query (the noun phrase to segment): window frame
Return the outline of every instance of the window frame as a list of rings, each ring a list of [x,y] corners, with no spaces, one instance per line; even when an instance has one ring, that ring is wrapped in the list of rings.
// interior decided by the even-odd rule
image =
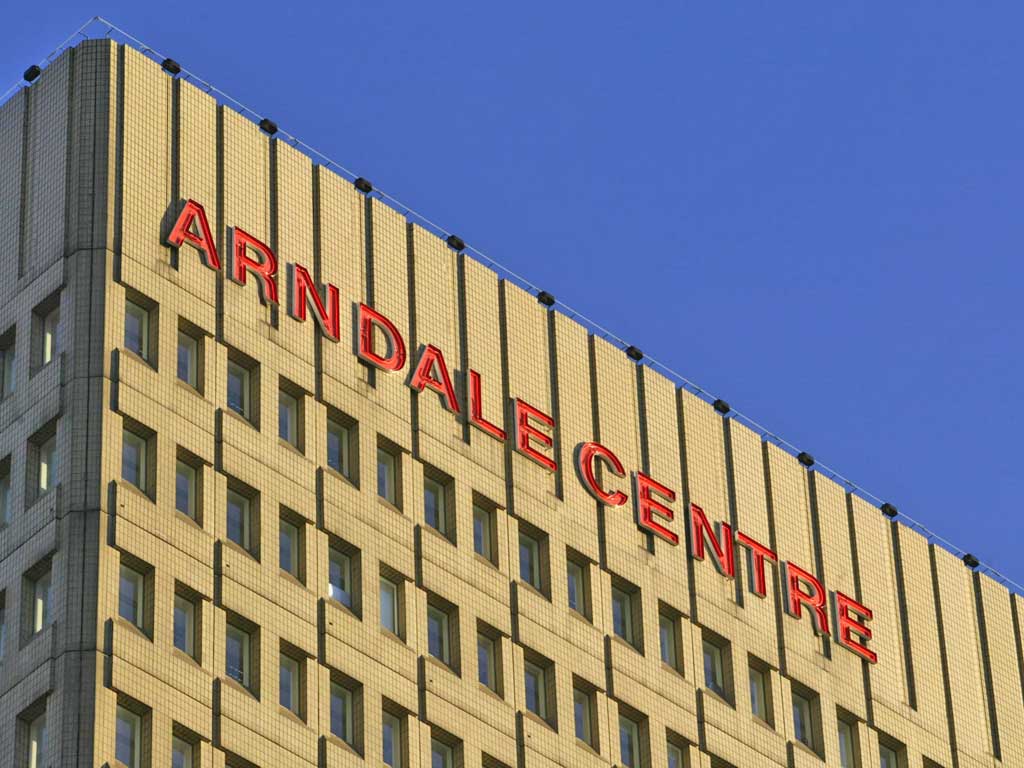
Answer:
[[[148,494],[148,466],[149,438],[140,434],[135,430],[126,425],[122,429],[122,456],[121,479],[133,486],[144,494]],[[134,479],[126,476],[126,448],[132,444],[138,452],[137,470],[138,478]]]
[[[382,714],[382,763],[393,768],[404,768],[404,756],[402,725],[402,717],[386,710]],[[391,731],[392,741],[391,747],[392,751],[392,761],[388,762],[386,755],[387,744],[385,735],[389,727]]]
[[[495,693],[499,693],[498,676],[498,640],[479,630],[477,634],[477,666],[478,670],[477,679],[480,684]],[[483,670],[486,670],[486,680],[482,679],[484,675]]]
[[[16,327],[12,325],[0,338],[0,400],[13,395],[16,389],[17,375]]]
[[[619,742],[620,762],[623,768],[640,768],[641,763],[640,744],[640,724],[620,711],[619,718]],[[626,752],[623,748],[627,734],[630,742],[629,759],[627,762]]]
[[[150,353],[150,310],[139,303],[129,298],[125,302],[125,323],[123,344],[126,349],[148,363],[151,362]],[[138,323],[138,339],[139,349],[132,347],[129,340],[129,319],[134,317]]]
[[[175,648],[193,659],[197,657],[196,628],[197,624],[196,620],[197,606],[195,601],[180,593],[175,593],[172,620],[172,643]],[[178,619],[179,613],[185,617],[185,649],[178,645]]]
[[[519,579],[539,592],[543,592],[543,587],[541,561],[541,542],[534,536],[520,529],[519,534]],[[530,554],[529,573],[524,575],[524,551]]]
[[[793,739],[812,751],[818,750],[815,736],[813,702],[810,697],[797,690],[791,690],[791,697],[793,724]]]
[[[631,646],[635,647],[635,634],[633,624],[633,593],[613,584],[611,592],[612,606],[612,626],[613,634]],[[618,624],[621,619],[621,632]]]
[[[199,468],[184,460],[179,456],[176,460],[175,483],[175,508],[177,512],[184,515],[197,523],[199,519]],[[181,489],[179,485],[179,480],[183,475],[186,479],[188,501],[187,505],[188,509],[184,510],[179,506]]]
[[[245,629],[229,621],[226,626],[225,645],[225,674],[229,679],[233,680],[248,690],[252,691],[252,633]],[[231,640],[232,633],[239,639],[240,665],[239,671],[240,677],[233,676],[228,665],[228,644]]]
[[[473,546],[475,554],[494,564],[496,560],[494,556],[496,549],[494,539],[494,511],[478,503],[473,503]],[[481,525],[478,538],[478,522]]]
[[[56,476],[58,468],[57,441],[57,436],[56,432],[38,444],[37,491],[37,496],[42,496],[51,491],[56,485]]]
[[[129,768],[141,768],[142,746],[142,716],[119,704],[116,709],[115,728],[115,760]],[[119,726],[122,722],[127,723],[131,734],[131,744],[130,748],[132,752],[129,763],[122,760],[119,751],[120,745],[118,737]]]
[[[200,359],[201,339],[184,328],[178,327],[175,374],[177,380],[199,391],[200,375]],[[184,349],[186,357],[187,375],[182,378],[182,353]]]
[[[60,305],[58,300],[56,305],[40,317],[41,344],[40,353],[40,368],[44,367],[54,360],[60,353],[59,337],[60,327]]]
[[[298,717],[302,719],[303,704],[302,697],[303,679],[302,681],[303,664],[301,660],[282,650],[279,655],[279,693],[278,702],[280,706]],[[288,690],[290,701],[284,702],[285,690],[283,683],[284,675],[287,671],[290,679]]]
[[[301,525],[282,516],[279,521],[279,544],[278,551],[279,569],[298,580],[302,580],[301,558],[303,545],[303,533]],[[291,567],[285,567],[286,563],[282,562],[285,551],[286,535],[287,537],[287,552]]]
[[[329,467],[347,479],[352,480],[352,452],[350,442],[352,438],[352,429],[349,425],[341,423],[336,419],[328,417],[327,424],[327,442],[325,460]],[[338,456],[337,467],[331,460],[331,444],[332,436],[338,440]]]
[[[679,745],[668,739],[666,746],[667,762],[667,768],[685,768],[686,764],[686,755],[683,748]],[[677,755],[677,762],[673,766],[673,755]]]
[[[172,735],[172,768],[175,768],[174,763],[174,755],[177,750],[184,756],[184,761],[183,768],[194,768],[194,745],[190,742],[176,735]]]
[[[141,631],[145,632],[146,602],[145,598],[146,586],[146,575],[121,561],[119,571],[118,616],[136,627]],[[133,616],[126,616],[123,611],[124,607],[124,589],[126,584],[130,584],[134,592],[134,600],[131,606]]]
[[[400,585],[389,577],[382,574],[379,581],[379,600],[380,622],[381,628],[400,638],[400,612],[399,608],[400,594]],[[393,626],[389,626],[385,621],[384,594],[391,594],[391,608],[388,612],[389,619]]]
[[[451,619],[448,612],[438,606],[427,603],[427,631],[428,653],[433,657],[447,666],[452,667],[451,638]],[[432,632],[432,621],[436,624],[439,634],[440,648],[434,648],[435,638]]]
[[[398,455],[394,450],[379,444],[377,450],[377,494],[379,498],[396,508],[400,508],[400,495],[398,487],[398,483],[400,468],[400,460]]]
[[[428,474],[424,474],[424,524],[436,531],[446,538],[450,538],[449,534],[448,505],[448,483]],[[429,518],[430,507],[428,503],[432,487],[435,500],[435,508],[436,520],[432,523]]]
[[[225,535],[227,539],[247,552],[252,553],[252,544],[253,538],[252,533],[253,499],[239,491],[228,487],[225,508]],[[231,506],[233,498],[242,502],[236,505],[239,509],[241,530],[240,532],[241,542],[231,536]]]
[[[250,368],[237,361],[229,359],[227,366],[225,401],[228,409],[252,424],[252,372]],[[232,375],[239,380],[241,404],[239,403],[240,409],[233,406],[231,400],[231,383]]]
[[[332,545],[329,545],[328,560],[328,597],[349,609],[354,611],[353,556]],[[337,562],[342,584],[336,587],[332,579],[333,567]],[[347,597],[347,599],[340,599],[337,593]]]
[[[48,565],[45,570],[30,580],[32,590],[30,606],[31,610],[31,631],[30,636],[34,637],[52,624],[52,607],[51,603],[52,581],[52,565]]]
[[[30,721],[28,725],[28,768],[45,768],[44,764],[48,763],[47,756],[48,741],[47,722],[47,713],[45,710]]]
[[[840,768],[859,768],[860,762],[855,723],[841,715],[837,717],[837,736]],[[844,740],[844,729],[846,737]]]
[[[11,501],[11,457],[9,455],[0,461],[0,526],[4,526],[10,524],[13,519],[13,515]]]
[[[300,448],[299,426],[300,412],[300,406],[299,397],[289,392],[283,386],[279,389],[278,406],[278,438],[298,449]]]
[[[590,621],[589,570],[588,566],[578,561],[570,555],[567,559],[567,604],[570,610]],[[577,605],[573,606],[573,594],[575,590]]]
[[[547,721],[547,689],[546,670],[533,662],[524,659],[524,705],[528,711],[543,720]],[[536,709],[531,708],[529,682],[530,677],[535,680],[534,698],[536,699]]]
[[[727,700],[727,686],[725,650],[722,645],[705,637],[702,641],[702,658],[704,674],[704,687]]]
[[[678,616],[669,613],[662,608],[659,612],[659,657],[661,662],[675,671],[680,671],[681,667],[680,640],[680,621]],[[668,654],[666,659],[666,637],[668,641]]]
[[[573,709],[574,731],[576,739],[593,748],[594,744],[593,711],[592,693],[574,684],[573,689]],[[582,704],[584,710],[582,714],[583,735],[580,734],[581,718],[579,708]]]
[[[330,695],[329,732],[335,737],[340,739],[351,746],[355,745],[354,730],[354,716],[355,694],[350,688],[335,680],[330,680]],[[343,702],[342,725],[343,733],[339,734],[335,729],[335,704],[337,700]]]
[[[770,680],[770,672],[762,665],[751,661],[748,665],[748,684],[752,716],[771,726],[773,721],[772,714]]]
[[[440,753],[442,762],[441,768],[453,768],[454,764],[454,750],[451,746],[436,738],[431,737],[431,768],[435,768],[434,758]]]

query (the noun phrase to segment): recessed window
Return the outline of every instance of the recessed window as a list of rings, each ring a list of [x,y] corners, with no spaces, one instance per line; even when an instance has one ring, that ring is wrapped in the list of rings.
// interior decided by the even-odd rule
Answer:
[[[703,642],[703,659],[705,686],[724,698],[726,693],[724,653],[721,646],[705,638]]]
[[[494,561],[493,553],[495,549],[493,541],[493,512],[479,505],[475,504],[473,508],[473,536],[474,552],[493,563]]]
[[[300,448],[300,419],[301,413],[299,396],[292,389],[286,390],[282,384],[279,394],[279,437],[294,447]]]
[[[768,682],[768,671],[763,665],[752,661],[749,667],[749,683],[752,715],[767,723],[771,723],[770,688]]]
[[[624,768],[640,768],[640,755],[639,724],[625,715],[620,715],[619,721],[620,741],[620,760]]]
[[[248,421],[252,421],[252,406],[251,399],[252,379],[251,370],[237,362],[229,360],[227,374],[227,407]]]
[[[37,444],[37,495],[42,495],[48,492],[56,485],[58,468],[56,434],[52,434]]]
[[[192,744],[177,736],[172,736],[172,761],[171,768],[194,768],[193,757],[194,752]]]
[[[115,751],[115,759],[129,768],[140,768],[141,762],[141,746],[142,736],[141,717],[135,713],[121,706],[118,706],[116,716]]]
[[[428,651],[430,655],[447,665],[451,665],[451,643],[450,620],[447,612],[436,606],[428,605],[427,614],[427,629]]]
[[[227,676],[248,689],[251,684],[251,637],[249,632],[238,626],[228,623],[226,634],[225,671]]]
[[[814,734],[813,707],[810,697],[793,690],[792,697],[794,736],[796,740],[812,750],[816,749]]]
[[[545,671],[540,666],[526,661],[524,666],[525,686],[525,704],[528,711],[543,719],[547,719],[547,696]]]
[[[199,389],[200,343],[199,337],[187,330],[179,329],[178,334],[177,359],[176,373],[179,380],[194,388]]]
[[[196,654],[196,605],[192,600],[182,594],[176,594],[174,604],[173,627],[173,640],[175,648],[194,658]]]
[[[638,630],[639,622],[638,617],[640,596],[638,591],[620,582],[618,586],[612,586],[612,621],[614,634],[635,648],[640,649],[640,634]]]
[[[578,614],[589,619],[590,613],[590,595],[588,573],[590,568],[582,561],[571,555],[567,560],[567,584],[568,604],[569,608]]]
[[[398,466],[399,462],[397,454],[388,448],[378,446],[377,455],[377,491],[379,497],[395,506],[399,506],[398,481]]]
[[[352,428],[348,425],[334,419],[329,419],[327,425],[327,465],[348,479],[352,480],[352,448],[351,444],[352,436]]]
[[[39,633],[51,623],[51,571],[48,562],[44,570],[28,580],[30,600],[29,623],[33,635]]]
[[[482,632],[478,632],[477,648],[478,652],[478,678],[479,682],[494,692],[498,692],[498,664],[497,653],[498,641],[492,635]]]
[[[6,643],[6,591],[0,593],[0,659],[2,659],[4,655]]]
[[[538,590],[542,591],[541,546],[540,541],[532,535],[521,531],[519,535],[519,555],[520,565],[519,574],[521,580]]]
[[[443,481],[437,476],[425,476],[424,481],[424,520],[427,525],[447,537],[449,533],[448,506],[449,489],[448,483]]]
[[[382,576],[380,580],[380,619],[382,627],[395,635],[399,635],[399,587],[395,582]]]
[[[130,300],[126,302],[125,313],[124,346],[130,351],[145,360],[150,361],[150,311],[137,303]]]
[[[123,432],[122,449],[122,479],[134,486],[145,493],[147,489],[147,463],[148,443],[147,438],[135,431],[125,428]]]
[[[662,662],[677,671],[681,668],[681,662],[679,650],[680,646],[680,622],[678,616],[664,608],[659,613],[659,649]]]
[[[582,688],[574,687],[573,694],[574,721],[575,737],[589,746],[594,746],[593,729],[592,694]]]
[[[382,759],[384,763],[392,768],[404,768],[404,751],[402,747],[401,721],[399,717],[389,712],[384,712],[382,720]]]
[[[302,551],[302,528],[297,519],[290,519],[282,518],[280,522],[279,543],[279,565],[281,570],[302,581],[301,559]]]
[[[900,759],[902,754],[905,760],[904,749],[893,744],[887,743],[880,738],[879,751],[879,756],[880,768],[902,768],[904,761]],[[889,737],[883,737],[885,740]]]
[[[667,744],[667,764],[668,768],[683,768],[688,764],[683,760],[686,760],[686,755],[682,747],[670,741]]]
[[[431,739],[431,768],[453,768],[453,749],[448,745],[436,739]]]
[[[329,550],[329,594],[330,598],[339,602],[349,608],[353,608],[352,559],[350,555],[332,546]]]
[[[47,726],[46,713],[44,712],[30,721],[28,728],[28,768],[48,768],[49,762],[47,735]]]
[[[13,326],[0,337],[0,399],[14,394],[16,378],[16,334],[15,327]]]
[[[837,722],[838,728],[838,735],[840,762],[840,768],[858,768],[857,753],[855,737],[855,727],[852,721],[840,717]]]
[[[120,567],[119,601],[118,606],[119,616],[142,630],[144,626],[145,577],[142,573],[122,563]]]
[[[229,489],[227,493],[226,530],[228,540],[233,542],[247,551],[251,551],[252,535],[252,500],[248,497]]]
[[[198,520],[198,481],[199,471],[195,465],[178,457],[176,464],[175,489],[175,506],[177,511],[194,520]]]
[[[333,735],[351,745],[354,743],[353,728],[353,694],[350,689],[332,680],[330,691],[330,728]]]
[[[279,701],[280,705],[294,714],[301,717],[301,708],[302,662],[286,653],[281,653],[280,658],[280,672]]]
[[[60,309],[59,304],[41,315],[40,322],[41,333],[40,360],[40,366],[44,366],[50,363],[58,354],[60,350]]]
[[[0,461],[0,525],[5,525],[10,523],[12,519],[11,496],[11,479],[10,475],[11,457],[8,456]]]

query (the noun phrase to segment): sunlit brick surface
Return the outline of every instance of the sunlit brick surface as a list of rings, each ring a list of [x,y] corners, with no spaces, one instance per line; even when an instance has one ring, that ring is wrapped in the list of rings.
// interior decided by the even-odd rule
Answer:
[[[9,519],[0,531],[0,597],[4,627],[0,695],[0,764],[26,767],[39,717],[46,716],[45,766],[171,765],[172,747],[187,744],[194,768],[382,765],[386,720],[394,718],[398,765],[431,766],[434,742],[450,748],[451,768],[628,765],[662,768],[678,755],[689,768],[879,766],[884,749],[894,749],[900,768],[1024,766],[1022,600],[865,503],[560,314],[335,175],[132,49],[90,40],[67,52],[0,109],[0,246],[6,278],[0,289],[0,352],[14,362],[13,387],[0,398],[0,478],[9,477]],[[735,581],[689,555],[682,511],[692,503],[874,610],[874,666],[784,612],[777,571],[770,567],[767,598],[752,594],[739,548]],[[607,445],[629,470],[644,471],[675,491],[677,547],[638,529],[631,506],[601,508],[582,487],[573,466],[574,449],[588,439]],[[243,287],[203,265],[193,247],[172,248],[163,242],[185,198],[203,203],[225,263],[228,227],[239,227],[272,247],[281,261],[279,308],[262,305],[253,277]],[[353,355],[351,309],[363,301],[396,323],[413,359],[424,344],[439,346],[454,376],[463,419],[448,413],[435,393],[414,394],[406,375],[372,371]],[[465,422],[467,370],[480,372],[483,417],[511,432],[509,398],[520,398],[555,418],[554,474]],[[284,265],[293,261],[340,289],[343,312],[341,344],[287,315]],[[229,363],[248,369],[248,419],[227,408]],[[129,301],[148,316],[148,351],[141,357],[125,345]],[[348,477],[328,465],[328,421],[347,428]],[[195,471],[195,520],[176,510],[178,461]],[[141,490],[123,479],[123,451],[140,438],[146,444]],[[425,483],[441,483],[447,520],[441,532],[426,525]],[[177,378],[179,331],[196,339],[195,387]],[[241,630],[250,638],[244,681],[231,679],[228,648]],[[249,503],[248,542],[236,543],[227,508],[240,493]],[[296,397],[295,445],[279,438],[279,394]],[[138,750],[118,753],[118,706],[136,719]],[[40,362],[46,317],[56,307],[61,315],[53,362]],[[721,652],[722,690],[711,691],[705,678],[704,641]],[[134,620],[125,608],[122,568],[139,575],[142,603]],[[520,579],[520,535],[536,543],[536,586]],[[432,657],[427,614],[446,617],[445,661]],[[175,647],[175,610],[193,606],[190,652]],[[378,449],[394,461],[393,499],[378,496]],[[382,629],[382,578],[395,587],[395,633]],[[474,551],[474,506],[489,519],[488,558]],[[34,632],[36,590],[49,573],[48,619]],[[292,573],[281,569],[281,520],[295,538]],[[331,562],[345,556],[346,598],[330,591]],[[40,456],[53,444],[55,482],[40,490]],[[764,675],[762,718],[754,714],[750,668]],[[282,705],[282,655],[294,671],[291,710]],[[577,737],[575,701],[590,702],[586,742]],[[661,660],[662,622],[671,627],[675,667]],[[350,693],[350,718],[331,713],[338,685]],[[637,725],[632,757],[620,737],[623,716]],[[492,649],[485,685],[480,682],[479,637]],[[625,600],[628,630],[615,634],[615,600]],[[849,763],[841,762],[840,719],[853,739]],[[793,706],[808,701],[805,745]],[[603,482],[631,492],[628,479],[603,472]],[[569,565],[581,585],[570,610]],[[535,674],[541,689],[535,704],[526,697]]]

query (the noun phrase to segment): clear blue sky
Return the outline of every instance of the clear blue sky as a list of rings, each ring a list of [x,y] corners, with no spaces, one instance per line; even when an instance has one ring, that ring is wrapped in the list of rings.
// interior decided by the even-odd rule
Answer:
[[[916,0],[894,3],[665,2],[657,3],[231,3],[180,5],[102,2],[90,7],[59,1],[6,7],[0,76],[4,87],[92,14],[101,14],[514,269],[1019,582],[1024,583],[1021,450],[1022,300],[1024,73],[1024,5],[1017,0],[972,3]]]

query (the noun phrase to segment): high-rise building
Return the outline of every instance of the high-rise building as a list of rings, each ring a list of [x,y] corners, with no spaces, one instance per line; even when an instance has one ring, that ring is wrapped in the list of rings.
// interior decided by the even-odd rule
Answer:
[[[403,766],[518,768],[538,766],[943,768],[1024,765],[1022,598],[824,475],[731,417],[726,403],[708,403],[645,365],[639,349],[620,349],[467,255],[457,237],[444,240],[310,157],[132,47],[90,39],[65,52],[0,108],[0,254],[7,279],[0,288],[0,752],[3,765],[156,768]]]

